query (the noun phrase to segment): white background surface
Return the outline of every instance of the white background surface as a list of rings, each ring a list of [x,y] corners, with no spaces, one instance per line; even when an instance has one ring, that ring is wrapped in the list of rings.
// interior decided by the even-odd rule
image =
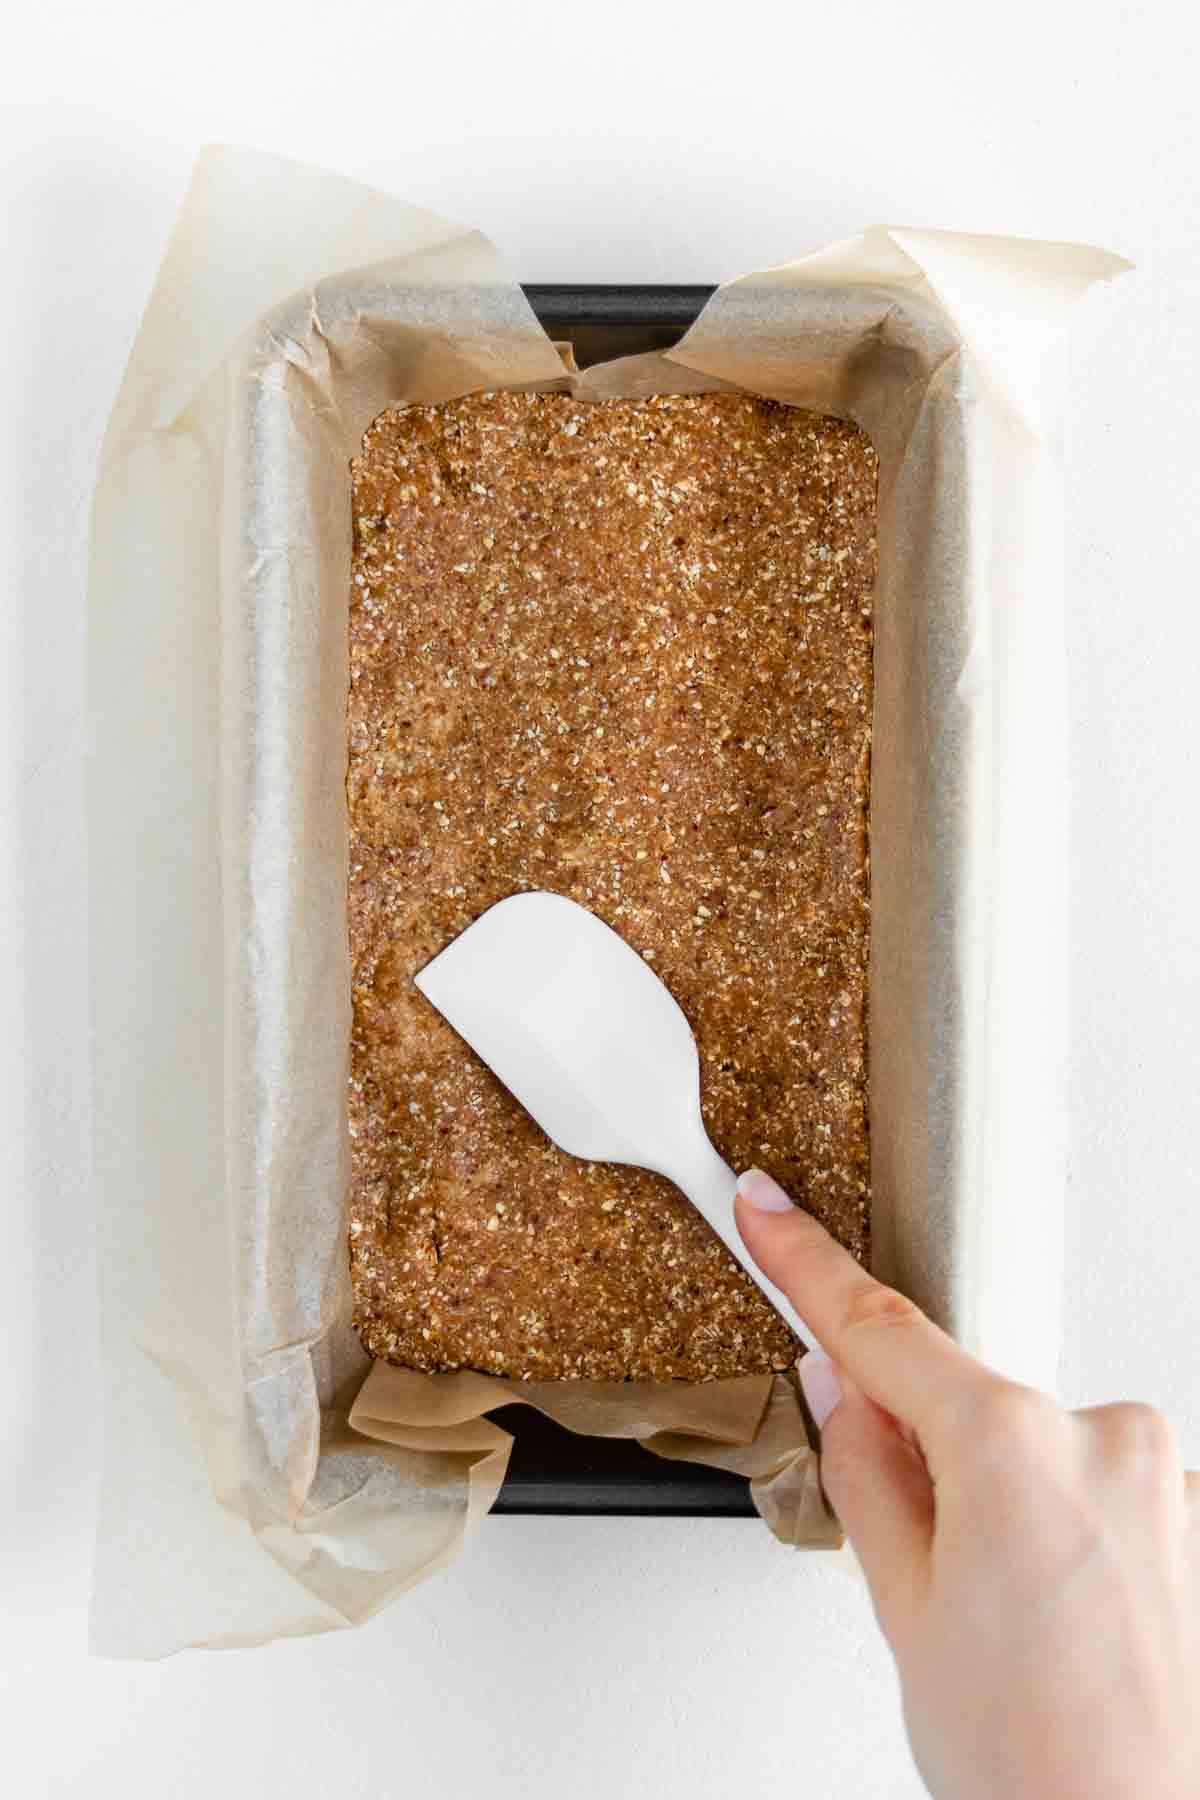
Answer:
[[[1200,1057],[1200,920],[1195,807],[1200,535],[1194,420],[1200,395],[1200,132],[1194,107],[1195,11],[1161,3],[963,7],[958,0],[707,4],[342,0],[208,0],[17,0],[6,16],[0,123],[5,254],[0,283],[3,432],[0,617],[0,1297],[0,1658],[6,1767],[23,1796],[323,1796],[454,1800],[489,1787],[502,1800],[805,1793],[833,1800],[915,1795],[888,1663],[854,1581],[782,1551],[745,1523],[492,1520],[462,1561],[361,1632],[143,1667],[88,1662],[84,1626],[97,1442],[86,1066],[80,671],[86,516],[97,443],[198,144],[225,137],[324,164],[486,229],[528,280],[711,280],[790,256],[876,220],[1092,240],[1134,258],[1139,271],[1089,298],[1079,315],[1067,420],[1072,776],[1072,1003],[1071,1172],[1063,1393],[1073,1401],[1140,1394],[1174,1415],[1191,1464],[1200,1463],[1200,1373],[1193,1324],[1200,1245],[1194,1096]]]

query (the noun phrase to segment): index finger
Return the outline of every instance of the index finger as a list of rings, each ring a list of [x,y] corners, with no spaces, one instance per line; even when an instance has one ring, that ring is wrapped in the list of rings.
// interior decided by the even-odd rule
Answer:
[[[874,1279],[815,1219],[793,1204],[781,1208],[784,1192],[761,1171],[751,1170],[740,1178],[735,1211],[739,1231],[754,1260],[791,1301],[812,1328],[826,1352],[874,1402],[915,1431],[927,1455],[972,1406],[1001,1383],[1002,1379],[959,1347],[909,1299]]]

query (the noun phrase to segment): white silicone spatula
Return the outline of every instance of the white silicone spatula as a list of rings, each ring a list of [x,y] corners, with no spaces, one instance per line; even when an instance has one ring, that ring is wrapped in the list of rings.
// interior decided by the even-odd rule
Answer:
[[[811,1349],[816,1341],[785,1295],[752,1264],[732,1217],[737,1177],[712,1147],[701,1116],[698,1053],[687,1019],[670,993],[641,957],[595,915],[565,897],[534,891],[496,903],[416,976],[416,984],[561,1149],[582,1159],[638,1165],[663,1174],[682,1190],[791,1328]]]

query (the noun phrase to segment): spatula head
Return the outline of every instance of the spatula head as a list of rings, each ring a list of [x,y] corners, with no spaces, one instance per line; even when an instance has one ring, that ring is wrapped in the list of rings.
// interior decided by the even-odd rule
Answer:
[[[700,1109],[698,1052],[686,1017],[666,988],[638,954],[592,913],[563,897],[536,891],[497,903],[417,975],[416,984],[561,1149],[586,1160],[626,1163],[658,1171],[678,1185],[792,1328],[811,1346],[816,1341],[785,1295],[754,1265],[737,1231],[732,1212],[736,1178],[708,1142]]]
[[[579,1158],[636,1164],[672,1176],[691,1152],[700,1129],[698,1052],[685,1015],[657,976],[623,939],[586,909],[561,896],[535,891],[498,902],[414,978],[418,987],[489,1066],[557,1145]]]

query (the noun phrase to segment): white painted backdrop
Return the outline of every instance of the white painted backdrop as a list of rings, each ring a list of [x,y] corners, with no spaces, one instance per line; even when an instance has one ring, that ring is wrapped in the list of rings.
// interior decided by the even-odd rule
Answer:
[[[1072,751],[1071,1144],[1063,1393],[1074,1401],[1140,1394],[1173,1413],[1192,1464],[1200,1463],[1200,1367],[1192,1321],[1200,1245],[1194,1091],[1200,1062],[1200,911],[1194,903],[1200,607],[1196,418],[1200,385],[1200,138],[1191,83],[1200,44],[1195,12],[1162,1],[969,8],[951,0],[744,0],[738,5],[512,0],[291,0],[10,0],[0,96],[4,253],[0,279],[0,504],[0,1311],[0,1678],[4,1760],[21,1796],[121,1795],[126,1800],[319,1796],[455,1800],[488,1788],[500,1800],[604,1800],[627,1793],[718,1800],[738,1790],[856,1800],[915,1795],[889,1666],[856,1583],[780,1551],[745,1523],[493,1520],[460,1564],[360,1632],[148,1667],[89,1662],[83,1635],[97,1444],[84,994],[86,955],[81,809],[81,637],[87,504],[100,432],[198,144],[223,137],[324,164],[485,228],[528,280],[712,280],[792,255],[876,220],[1092,240],[1132,256],[1139,271],[1088,299],[1079,315],[1066,422]]]

